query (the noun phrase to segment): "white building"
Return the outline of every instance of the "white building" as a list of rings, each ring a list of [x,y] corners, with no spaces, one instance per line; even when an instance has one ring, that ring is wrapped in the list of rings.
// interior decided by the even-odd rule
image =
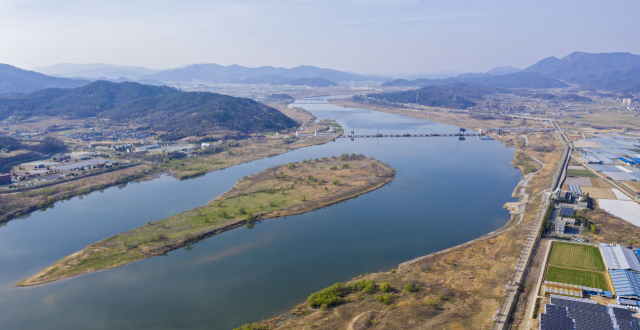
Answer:
[[[613,270],[618,269],[627,270],[640,271],[640,261],[634,251],[626,248],[619,245],[611,245],[604,243],[600,243],[600,249],[604,258],[606,268],[609,270]]]

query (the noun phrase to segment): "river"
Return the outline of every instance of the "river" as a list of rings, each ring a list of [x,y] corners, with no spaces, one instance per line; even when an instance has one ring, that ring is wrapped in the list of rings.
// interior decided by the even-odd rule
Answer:
[[[363,273],[389,270],[404,261],[465,242],[501,227],[510,217],[503,207],[521,176],[510,164],[514,151],[497,141],[472,138],[462,141],[449,137],[418,138],[343,139],[236,166],[185,181],[163,176],[156,180],[129,184],[125,187],[113,187],[83,197],[56,203],[52,209],[38,211],[0,227],[0,329],[231,329],[247,323],[284,315],[313,292]],[[210,238],[193,246],[111,270],[92,273],[33,287],[13,288],[13,284],[32,275],[50,264],[95,242],[125,230],[205,204],[232,187],[240,177],[283,163],[344,153],[366,154],[387,163],[397,170],[396,178],[388,185],[357,198],[306,214],[262,221],[253,228],[242,227]],[[457,127],[360,109],[347,109],[328,104],[299,104],[321,118],[335,118],[347,132],[354,130],[358,134],[375,134],[379,127],[381,134],[426,133],[456,133]]]

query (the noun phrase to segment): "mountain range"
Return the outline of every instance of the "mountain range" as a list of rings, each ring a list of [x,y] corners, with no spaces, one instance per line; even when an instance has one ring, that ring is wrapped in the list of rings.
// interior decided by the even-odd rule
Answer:
[[[561,79],[567,82],[581,85],[584,88],[597,89],[601,89],[624,92],[640,92],[640,55],[636,55],[628,53],[601,53],[597,54],[580,52],[574,52],[560,59],[555,57],[546,58],[523,70],[523,72],[533,72],[557,79]]]
[[[166,82],[199,80],[210,81],[236,81],[254,77],[269,76],[280,76],[291,80],[303,78],[322,78],[334,82],[358,81],[373,80],[379,80],[379,78],[354,74],[330,69],[325,69],[312,66],[300,66],[292,68],[278,68],[269,66],[265,66],[256,68],[250,68],[238,65],[234,65],[224,66],[216,64],[195,64],[182,68],[167,70],[145,76],[147,79],[154,79]]]
[[[167,86],[153,86],[130,82],[116,83],[105,81],[97,81],[81,87],[72,89],[54,88],[40,90],[12,98],[0,98],[0,119],[13,115],[24,116],[45,115],[72,118],[98,117],[123,122],[139,121],[157,130],[166,132],[163,138],[168,141],[190,136],[199,136],[216,129],[234,130],[245,134],[260,131],[286,130],[296,126],[296,122],[275,109],[247,98],[241,98],[206,92],[183,92]]]
[[[80,77],[96,79],[104,78],[107,79],[117,79],[123,77],[132,80],[136,80],[145,79],[145,76],[151,74],[161,71],[142,67],[113,65],[100,63],[90,64],[81,64],[62,63],[47,67],[39,67],[33,70],[48,75],[69,78]]]
[[[399,79],[383,83],[382,87],[407,86],[413,86],[422,87],[436,85],[448,85],[457,82],[461,82],[469,84],[479,84],[501,88],[532,88],[536,89],[543,88],[558,88],[567,87],[567,84],[557,79],[546,77],[534,72],[519,72],[502,75],[480,74],[473,73],[463,74],[453,78],[439,79],[417,79],[412,81],[408,81],[403,79]]]
[[[40,73],[26,70],[23,70],[7,64],[0,64],[0,94],[11,93],[23,93],[52,87],[67,88],[72,88],[82,86],[91,82],[87,80],[61,78],[48,76]]]

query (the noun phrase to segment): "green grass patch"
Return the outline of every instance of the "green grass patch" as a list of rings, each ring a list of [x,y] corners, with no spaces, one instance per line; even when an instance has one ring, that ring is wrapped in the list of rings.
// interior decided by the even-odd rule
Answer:
[[[603,273],[580,270],[556,267],[554,266],[549,266],[544,280],[555,282],[578,285],[595,288],[599,288],[606,291],[610,290],[607,284],[605,277]]]
[[[549,260],[549,265],[554,266],[576,268],[595,271],[605,271],[605,266],[600,252],[598,248],[594,246],[558,242],[554,242],[553,245]]]
[[[584,177],[590,177],[597,178],[597,176],[589,171],[590,170],[574,170],[570,169],[567,171],[567,175],[569,176]]]

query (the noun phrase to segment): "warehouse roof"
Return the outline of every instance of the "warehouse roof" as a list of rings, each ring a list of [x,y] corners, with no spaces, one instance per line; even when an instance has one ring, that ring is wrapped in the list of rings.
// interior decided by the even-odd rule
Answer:
[[[600,247],[607,269],[626,269],[631,270],[640,271],[640,261],[634,251],[630,249],[625,248],[619,245],[610,245],[602,243]]]
[[[616,295],[621,298],[640,300],[640,273],[628,270],[616,269],[612,270],[609,270],[609,273]]]
[[[61,171],[68,170],[66,171],[82,168],[86,166],[91,166],[95,164],[105,163],[111,161],[104,159],[91,159],[93,160],[88,160],[64,165],[55,167],[54,169],[59,170],[63,170]]]

